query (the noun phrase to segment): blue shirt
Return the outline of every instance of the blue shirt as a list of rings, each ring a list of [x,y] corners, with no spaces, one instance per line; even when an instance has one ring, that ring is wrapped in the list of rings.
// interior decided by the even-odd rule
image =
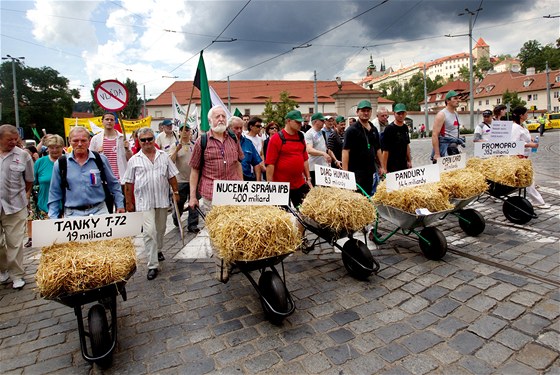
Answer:
[[[67,179],[69,187],[66,191],[65,203],[64,207],[77,207],[87,205],[95,205],[105,201],[105,195],[99,170],[95,162],[95,155],[89,150],[89,158],[81,167],[74,158],[73,152],[67,155]],[[61,207],[62,191],[59,163],[58,160],[54,163],[48,202],[48,216],[52,219],[58,218]],[[108,184],[109,189],[113,195],[115,202],[116,208],[124,208],[124,197],[122,193],[120,183],[115,177],[105,156],[100,154]]]
[[[253,169],[253,167],[261,163],[262,160],[253,143],[248,139],[244,136],[241,136],[240,144],[244,155],[244,157],[241,162],[242,166],[243,175],[254,179],[255,175]]]

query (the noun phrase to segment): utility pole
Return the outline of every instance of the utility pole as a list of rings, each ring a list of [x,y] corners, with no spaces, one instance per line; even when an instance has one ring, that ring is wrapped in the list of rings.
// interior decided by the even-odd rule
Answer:
[[[546,83],[547,103],[547,112],[550,113],[551,111],[551,103],[550,90],[550,86],[549,73],[550,73],[548,65],[548,61],[546,61],[546,66],[545,70],[546,74]]]
[[[147,113],[146,112],[146,92],[145,85],[143,85],[143,98],[144,96],[143,105],[143,118],[145,118]]]
[[[470,129],[474,129],[474,86],[473,67],[472,44],[472,30],[473,26],[472,21],[472,17],[483,8],[479,8],[474,11],[471,11],[467,8],[465,8],[465,12],[458,15],[461,16],[468,14],[469,16],[469,30],[468,34],[469,40],[469,86],[469,95],[470,99],[469,103],[470,121]]]
[[[227,76],[227,84],[228,102],[228,109],[231,114],[231,104],[230,87],[230,78],[231,77]]]
[[[16,127],[19,131],[20,126],[19,121],[19,112],[18,99],[17,88],[16,75],[15,62],[16,60],[19,64],[20,63],[26,58],[24,57],[13,57],[9,55],[6,55],[6,57],[2,57],[2,61],[3,60],[11,59],[12,63],[13,85],[14,108],[15,112],[15,117]]]
[[[424,62],[423,66],[424,86],[424,99],[425,107],[424,105],[425,123],[426,129],[430,129],[428,118],[427,97],[427,91],[426,72],[426,65]]]
[[[317,113],[318,111],[318,106],[317,89],[317,77],[316,70],[314,70],[314,113]]]

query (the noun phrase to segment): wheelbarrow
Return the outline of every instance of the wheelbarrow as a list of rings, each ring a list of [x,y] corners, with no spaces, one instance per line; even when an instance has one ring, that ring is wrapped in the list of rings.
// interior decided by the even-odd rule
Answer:
[[[526,187],[513,187],[495,182],[487,179],[489,186],[487,193],[491,196],[500,200],[503,201],[502,211],[507,220],[516,224],[527,224],[530,220],[538,217],[535,213],[534,209],[530,201],[526,197]],[[517,191],[517,195],[509,195]]]
[[[330,228],[322,226],[313,220],[302,215],[299,211],[295,210],[291,207],[288,207],[289,211],[293,214],[303,227],[313,233],[317,236],[311,244],[308,250],[304,250],[304,253],[308,253],[315,246],[324,243],[328,243],[341,251],[343,264],[350,275],[359,280],[366,280],[373,273],[377,273],[380,267],[379,262],[374,258],[366,244],[366,229],[362,229],[364,236],[364,242],[354,238],[354,233],[350,233],[345,231],[335,232]],[[348,236],[348,240],[341,246],[337,241]]]
[[[470,203],[479,198],[479,194],[475,196],[464,199],[452,198],[451,202],[455,207],[450,213],[458,218],[459,225],[465,234],[472,236],[477,236],[483,232],[485,228],[485,219],[477,210],[470,208],[464,208]],[[443,219],[449,214],[446,214],[439,219]]]
[[[74,309],[75,314],[77,318],[78,328],[82,357],[87,361],[91,363],[95,363],[102,368],[107,368],[111,366],[112,362],[113,354],[117,341],[117,295],[121,294],[123,301],[127,301],[127,295],[125,287],[127,281],[136,272],[136,266],[123,280],[93,289],[86,290],[70,294],[65,294],[54,297],[44,297],[46,299],[55,301]],[[85,329],[82,308],[85,304],[96,302],[88,311],[88,319],[87,330]],[[107,309],[110,314],[110,325],[107,318]],[[90,344],[88,349],[88,347],[86,338],[89,338]]]
[[[406,235],[414,234],[418,237],[420,247],[426,258],[433,260],[439,260],[444,257],[447,251],[447,242],[443,233],[437,228],[428,226],[453,211],[453,209],[434,213],[424,214],[413,214],[388,205],[377,204],[377,217],[370,235],[370,239],[377,244],[383,244],[391,237],[400,230]],[[379,217],[381,217],[397,226],[397,227],[384,237],[381,236],[378,231]],[[422,228],[419,232],[416,228]]]
[[[231,265],[236,268],[246,276],[258,293],[265,316],[270,322],[277,325],[281,324],[284,319],[292,314],[295,310],[295,304],[286,286],[285,281],[286,280],[283,260],[288,257],[291,253],[281,254],[281,255],[263,258],[255,260],[234,260]],[[251,272],[259,270],[260,274],[258,282],[254,279]],[[197,205],[197,210],[202,218],[205,219],[205,215]],[[275,266],[281,264],[282,277]],[[227,266],[222,259],[221,265],[222,269]]]

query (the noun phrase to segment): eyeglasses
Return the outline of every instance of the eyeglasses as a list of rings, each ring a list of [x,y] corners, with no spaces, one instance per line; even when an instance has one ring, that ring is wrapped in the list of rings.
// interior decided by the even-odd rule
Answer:
[[[254,125],[254,127],[261,128],[262,128],[262,125]]]
[[[269,130],[278,130],[278,128],[276,127],[270,127]]]
[[[143,143],[149,142],[152,142],[154,139],[154,137],[148,137],[146,138],[142,138],[138,140]]]

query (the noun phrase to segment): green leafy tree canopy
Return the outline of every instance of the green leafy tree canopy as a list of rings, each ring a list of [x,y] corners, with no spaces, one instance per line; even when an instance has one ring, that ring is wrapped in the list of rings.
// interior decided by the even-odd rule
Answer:
[[[263,114],[267,122],[274,121],[284,128],[285,121],[285,117],[287,113],[299,107],[297,102],[289,97],[289,93],[286,91],[282,91],[280,94],[280,99],[278,103],[273,103],[271,98],[266,100],[264,109]]]
[[[52,133],[64,136],[64,117],[71,117],[75,99],[80,97],[78,89],[69,89],[69,79],[59,75],[59,72],[49,67],[36,68],[25,66],[19,63],[15,62],[17,92],[18,96],[18,109],[20,126],[24,129],[24,137],[29,138],[34,138],[31,128],[35,127],[41,135],[41,129],[45,129],[47,133]],[[0,99],[2,103],[2,122],[16,125],[15,116],[15,109],[13,97],[13,86],[12,61],[7,61],[0,65]]]

